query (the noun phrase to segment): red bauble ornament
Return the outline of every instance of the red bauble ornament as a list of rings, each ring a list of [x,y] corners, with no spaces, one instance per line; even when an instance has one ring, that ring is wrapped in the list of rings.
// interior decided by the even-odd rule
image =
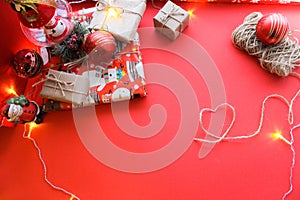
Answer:
[[[85,52],[89,54],[89,60],[95,64],[102,64],[107,65],[112,61],[114,53],[116,50],[116,44],[115,39],[109,32],[103,31],[96,31],[87,35],[86,36],[83,46]]]
[[[17,74],[19,76],[23,78],[30,78],[35,76],[41,72],[43,67],[43,61],[41,57],[36,51],[29,49],[25,49],[18,51],[12,60],[12,66],[15,71]]]
[[[265,15],[258,21],[256,28],[256,34],[259,40],[263,43],[267,45],[272,45],[277,44],[279,43],[285,39],[287,35],[289,30],[289,26],[288,21],[286,17],[279,13],[273,13]]]
[[[45,25],[51,20],[55,13],[56,9],[55,7],[47,5],[41,4],[35,4],[36,6],[36,10],[35,10],[31,8],[27,8],[27,10],[23,12],[18,12],[18,17],[21,23],[25,26],[29,28],[39,28]]]

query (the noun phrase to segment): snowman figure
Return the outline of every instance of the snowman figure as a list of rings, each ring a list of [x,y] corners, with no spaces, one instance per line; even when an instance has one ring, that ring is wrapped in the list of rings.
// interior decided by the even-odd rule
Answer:
[[[52,43],[57,44],[61,42],[71,33],[73,26],[72,22],[69,21],[59,16],[54,16],[45,26],[45,32],[48,42]]]

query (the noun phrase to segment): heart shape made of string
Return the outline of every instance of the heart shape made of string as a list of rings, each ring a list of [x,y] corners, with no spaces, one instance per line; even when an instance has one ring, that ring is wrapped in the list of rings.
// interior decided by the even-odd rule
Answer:
[[[211,143],[217,143],[225,139],[227,135],[231,129],[235,121],[236,117],[236,113],[234,107],[227,103],[225,103],[218,105],[215,109],[207,108],[203,108],[200,113],[200,119],[199,117],[200,125],[201,129],[208,135],[214,138],[216,139],[211,141],[213,142]],[[225,108],[223,107],[228,108],[232,111],[232,117],[231,121],[229,125],[224,131],[221,135],[222,136],[217,136],[214,134],[210,132],[204,127],[203,120],[203,114],[206,113],[217,113],[221,108]]]

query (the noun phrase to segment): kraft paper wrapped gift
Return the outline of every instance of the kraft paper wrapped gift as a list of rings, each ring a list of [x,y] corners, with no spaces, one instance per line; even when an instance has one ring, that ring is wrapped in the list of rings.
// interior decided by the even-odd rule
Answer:
[[[71,103],[75,104],[79,104],[83,103],[86,99],[88,95],[89,91],[89,79],[86,78],[80,75],[72,74],[60,71],[52,70],[50,69],[47,75],[42,88],[40,95],[43,97],[63,102]]]
[[[143,16],[144,12],[146,8],[146,0],[100,0],[96,6],[96,10],[93,15],[93,18],[90,23],[89,28],[96,30],[104,30],[109,32],[117,39],[123,42],[128,43],[134,39],[136,31]]]
[[[179,36],[180,32],[182,32],[186,27],[189,23],[189,13],[183,9],[172,2],[168,1],[153,19],[156,30],[160,32],[164,35],[168,37],[169,39],[174,40]]]

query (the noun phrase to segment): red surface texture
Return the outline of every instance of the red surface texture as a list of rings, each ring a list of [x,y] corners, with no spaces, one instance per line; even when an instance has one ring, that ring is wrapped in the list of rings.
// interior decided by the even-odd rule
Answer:
[[[221,97],[212,103],[211,96],[218,95],[209,93],[210,84],[219,83],[212,76],[207,79],[196,70],[187,57],[164,50],[168,47],[172,48],[185,37],[205,50],[217,67],[225,89],[226,101],[235,107],[237,114],[236,122],[229,135],[249,135],[258,128],[262,102],[266,96],[275,93],[285,96],[289,101],[299,89],[299,80],[294,77],[280,78],[263,70],[256,59],[235,48],[231,41],[231,33],[243,21],[245,16],[252,12],[257,11],[264,13],[279,12],[287,16],[291,29],[299,29],[299,6],[285,5],[276,5],[189,3],[179,3],[185,10],[194,9],[194,15],[183,35],[173,42],[169,41],[153,29],[153,17],[158,11],[149,3],[140,25],[142,54],[147,85],[147,97],[132,100],[128,103],[109,104],[97,106],[91,115],[91,108],[69,111],[47,113],[42,124],[33,130],[31,135],[38,143],[47,166],[47,178],[56,185],[66,189],[84,200],[113,200],[117,199],[142,200],[164,199],[189,200],[199,199],[204,200],[280,200],[289,187],[289,179],[292,154],[288,145],[282,141],[273,139],[270,134],[279,128],[289,140],[289,130],[294,126],[287,123],[288,108],[280,101],[272,99],[266,105],[264,121],[260,134],[250,139],[231,141],[223,141],[215,145],[211,152],[201,160],[198,156],[202,143],[192,141],[193,136],[204,138],[205,134],[198,125],[200,109],[225,102]],[[36,150],[29,139],[22,138],[24,127],[19,125],[14,128],[0,128],[0,199],[7,200],[32,199],[61,200],[71,198],[67,194],[53,189],[43,180],[44,172]],[[0,67],[1,87],[13,80],[17,88],[23,82],[7,72],[10,57],[21,48],[30,47],[35,48],[26,40],[21,31],[16,16],[6,3],[0,3],[1,8]],[[294,133],[295,139],[296,163],[292,180],[294,189],[286,200],[300,199],[300,129],[295,129]],[[151,166],[162,166],[167,158],[173,158],[184,142],[186,148],[179,158],[158,170]],[[294,103],[295,125],[299,123],[300,98]],[[179,138],[178,147],[160,156],[164,148]],[[126,152],[119,157],[114,149],[106,146],[105,139]],[[135,159],[141,153],[157,152],[157,156],[149,159]],[[178,50],[192,55],[196,52],[181,42]],[[228,110],[224,125],[224,130],[229,124],[233,113]],[[150,46],[156,41],[150,41],[152,35],[159,39],[160,49]],[[204,126],[210,125],[210,113],[204,113]],[[179,131],[183,121],[191,126]],[[91,6],[91,4],[79,4],[74,9]],[[187,109],[192,114],[186,113],[185,106],[193,96]],[[208,58],[200,55],[198,64]],[[100,128],[94,130],[95,119]],[[104,136],[97,135],[101,127]],[[87,148],[86,143],[95,145]],[[107,159],[101,162],[101,155]],[[296,37],[300,38],[300,34],[295,33]],[[142,172],[146,167],[149,172]],[[2,92],[1,99],[6,94]]]

